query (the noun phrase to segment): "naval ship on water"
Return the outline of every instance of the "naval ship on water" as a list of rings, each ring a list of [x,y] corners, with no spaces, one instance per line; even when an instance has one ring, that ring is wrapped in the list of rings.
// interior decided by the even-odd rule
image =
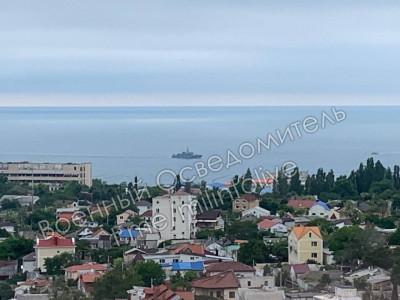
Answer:
[[[194,154],[194,153],[189,151],[189,148],[187,148],[186,152],[179,153],[175,154],[172,155],[172,158],[185,159],[198,159],[202,157],[202,155],[198,154]]]

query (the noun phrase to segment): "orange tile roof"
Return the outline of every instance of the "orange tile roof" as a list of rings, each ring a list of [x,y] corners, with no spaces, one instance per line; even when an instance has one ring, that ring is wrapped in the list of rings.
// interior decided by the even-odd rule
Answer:
[[[105,265],[101,264],[86,264],[82,265],[76,265],[65,268],[64,270],[67,271],[73,272],[86,270],[88,271],[92,270],[97,271],[105,271],[108,269]]]
[[[57,232],[47,231],[45,234],[46,237],[49,237],[54,236],[60,238],[64,238],[61,234]]]
[[[234,243],[240,244],[244,243],[248,243],[248,240],[244,240],[236,239],[235,238]]]
[[[176,254],[184,252],[188,250],[190,250],[190,252],[203,255],[204,253],[204,245],[200,244],[185,244],[180,246],[176,249],[171,251],[171,253]]]
[[[273,226],[277,224],[278,224],[278,223],[268,219],[264,219],[264,220],[258,223],[258,227],[259,229],[263,229],[267,230],[271,228]]]
[[[299,227],[295,227],[292,229],[298,240],[299,239],[300,239],[306,234],[310,231],[311,231],[315,234],[322,239],[322,235],[318,227],[316,226],[297,226]]]
[[[97,277],[98,278],[99,278],[103,276],[102,274],[96,273],[94,274],[84,274],[80,275],[80,280],[81,278],[82,282],[87,283],[93,283]]]

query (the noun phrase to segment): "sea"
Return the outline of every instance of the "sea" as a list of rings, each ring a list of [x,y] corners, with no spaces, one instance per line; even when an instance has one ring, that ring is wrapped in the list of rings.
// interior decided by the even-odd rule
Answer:
[[[370,156],[388,166],[400,164],[400,107],[358,106],[329,107],[315,106],[287,107],[274,106],[270,107],[6,107],[0,108],[0,162],[92,162],[93,178],[98,178],[110,183],[131,182],[136,175],[142,184],[155,185],[160,172],[159,181],[164,184],[173,183],[173,175],[186,167],[183,177],[198,182],[205,179],[208,183],[229,181],[234,175],[242,175],[248,169],[272,173],[287,162],[295,163],[301,171],[307,171],[311,174],[321,167],[328,171],[332,168],[336,176],[349,174]],[[172,154],[186,151],[187,147],[193,152],[202,155],[202,159],[188,160],[171,158]],[[278,145],[271,141],[269,150],[262,147],[258,152],[258,140],[266,142],[269,135],[274,137]],[[345,112],[345,118],[338,122],[334,117],[333,110]],[[310,117],[307,122],[312,123],[316,119],[317,125],[309,125],[307,133],[301,122]],[[221,161],[213,165],[213,170],[207,167],[210,158],[212,162]],[[287,128],[291,130],[292,137],[283,134]],[[295,129],[295,123],[299,124],[300,136]],[[281,134],[282,142],[277,135],[278,130]],[[201,171],[196,172],[196,165]]]

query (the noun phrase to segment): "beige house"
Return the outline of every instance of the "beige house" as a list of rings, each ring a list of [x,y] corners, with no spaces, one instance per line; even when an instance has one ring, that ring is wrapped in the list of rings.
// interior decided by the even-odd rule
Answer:
[[[323,263],[323,239],[319,229],[317,226],[301,226],[293,228],[288,237],[289,264],[296,264],[305,263],[309,260],[313,260],[321,264]]]
[[[73,238],[65,238],[54,236],[46,239],[38,239],[35,246],[36,262],[36,267],[40,269],[42,272],[46,272],[46,269],[44,265],[46,258],[52,258],[57,255],[59,255],[64,252],[75,253],[75,242]]]
[[[258,199],[253,195],[255,194],[244,194],[239,197],[232,202],[232,211],[235,212],[242,212],[255,207],[259,206],[259,199]]]
[[[82,265],[78,265],[70,266],[64,269],[65,273],[65,280],[71,279],[76,280],[78,279],[80,275],[87,274],[101,274],[103,275],[108,269],[106,265],[104,264],[86,264]]]
[[[223,272],[216,275],[204,278],[199,279],[192,282],[192,286],[195,290],[194,292],[195,296],[205,296],[212,297],[220,299],[229,300],[239,299],[238,290],[240,286],[240,283],[233,272],[234,271],[228,270],[230,271]]]
[[[117,220],[116,219],[117,225],[120,225],[128,222],[130,217],[135,217],[133,216],[139,215],[137,213],[129,209],[124,212],[116,216]]]

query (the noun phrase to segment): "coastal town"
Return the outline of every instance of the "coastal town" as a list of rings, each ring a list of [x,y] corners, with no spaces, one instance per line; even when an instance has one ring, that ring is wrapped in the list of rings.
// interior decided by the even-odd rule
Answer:
[[[136,177],[129,183],[111,184],[92,177],[92,163],[52,163],[0,162],[0,299],[132,299],[194,300],[231,299],[296,299],[301,300],[324,299],[398,299],[400,280],[400,231],[399,227],[400,189],[399,166],[383,166],[380,161],[370,158],[347,176],[335,176],[333,170],[326,172],[321,168],[314,174],[294,168],[288,177],[282,169],[276,178],[270,175],[256,178],[249,169],[245,174],[235,175],[227,182],[191,182],[183,180],[177,175],[174,183],[169,186],[142,186]]]

